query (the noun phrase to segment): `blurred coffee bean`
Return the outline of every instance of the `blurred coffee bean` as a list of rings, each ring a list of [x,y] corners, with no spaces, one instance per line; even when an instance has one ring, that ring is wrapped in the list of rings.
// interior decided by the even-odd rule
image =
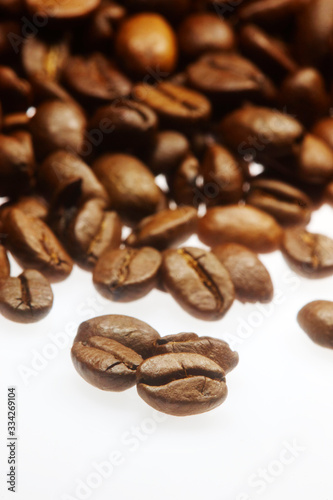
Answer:
[[[251,205],[272,215],[281,225],[286,226],[301,224],[306,224],[310,221],[312,203],[309,197],[304,193],[298,189],[286,183],[280,181],[268,179],[259,179],[251,182],[249,190],[246,196],[246,202]]]
[[[13,195],[17,196],[21,193],[27,192],[32,187],[34,183],[33,177],[35,169],[35,161],[31,138],[29,133],[23,131],[19,131],[9,135],[0,135],[0,196],[8,196]]]
[[[237,299],[244,303],[249,302],[253,303],[258,302],[266,303],[272,300],[274,291],[272,281],[269,273],[266,268],[258,258],[256,254],[244,246],[234,243],[226,243],[212,248],[213,253],[228,271],[234,286]]]
[[[111,208],[117,211],[121,216],[130,221],[137,221],[157,211],[163,204],[164,195],[158,186],[156,185],[154,176],[148,168],[139,160],[133,156],[122,154],[109,154],[101,157],[96,160],[93,165],[93,171],[108,192],[110,198]]]
[[[27,131],[29,130],[30,117],[24,112],[19,112],[15,113],[8,114],[3,117],[2,129],[4,134],[10,134],[14,132],[22,130]]]
[[[247,247],[255,252],[264,253],[276,250],[280,245],[282,234],[282,230],[273,217],[262,211],[250,206],[231,205],[226,207],[215,207],[207,210],[207,212],[198,222],[198,235],[200,240],[205,244],[212,247],[224,243],[238,243]]]
[[[10,276],[10,264],[5,247],[4,246],[0,244],[0,279],[6,278]]]
[[[93,276],[93,281],[96,288],[103,296],[114,301],[127,302],[139,299],[149,293],[157,283],[157,276],[162,260],[161,254],[155,248],[143,247],[138,249],[129,248],[117,249],[107,249],[100,257],[94,269]]]
[[[10,67],[4,66],[0,66],[0,93],[3,107],[5,111],[25,111],[32,101],[32,90],[29,82],[23,79],[19,78],[17,74]]]
[[[54,19],[58,21],[72,20],[86,16],[96,9],[102,0],[86,0],[83,2],[79,0],[68,0],[64,1],[54,0],[49,0],[46,2],[43,0],[24,0],[26,6],[31,14],[53,20]]]
[[[297,175],[304,183],[319,185],[326,183],[333,178],[333,152],[327,144],[319,138],[311,134],[306,134],[298,150],[296,163],[297,165]]]
[[[323,118],[317,122],[316,122],[311,131],[312,134],[321,139],[332,149],[333,149],[333,117],[325,117],[327,118]]]
[[[252,22],[264,27],[276,29],[277,26],[282,26],[292,19],[294,15],[298,12],[307,1],[308,0],[254,0],[252,1],[242,2],[237,12],[240,20],[244,22]]]
[[[146,163],[155,175],[161,174],[169,174],[175,171],[185,157],[189,153],[190,145],[188,139],[182,134],[178,132],[170,130],[171,131],[162,131],[157,133],[154,141],[149,149],[149,150],[142,152]]]
[[[182,205],[181,204],[198,207],[201,200],[200,190],[197,184],[200,166],[196,157],[189,153],[181,163],[178,169],[171,175],[169,180],[170,194],[177,204]]]
[[[105,50],[109,48],[110,41],[114,39],[116,31],[119,25],[126,17],[126,9],[121,5],[115,2],[112,1],[108,2],[102,2],[99,8],[90,16],[88,29],[85,31],[83,43],[86,42],[86,44],[91,51],[91,47]]]
[[[37,78],[55,81],[59,81],[60,79],[68,57],[69,57],[69,40],[67,34],[61,38],[59,37],[51,40],[42,38],[36,36],[27,38],[22,48],[22,55],[21,57],[23,69],[28,77],[32,81]]]
[[[38,321],[45,317],[49,312],[53,304],[53,295],[52,290],[48,281],[40,272],[31,269],[24,271],[18,278],[9,277],[0,279],[0,311],[5,317],[13,321],[24,323],[30,323]]]
[[[299,312],[297,318],[298,323],[311,339],[314,342],[323,347],[329,348],[333,349],[333,302],[324,300],[319,300],[308,303]]]
[[[115,44],[115,48],[118,59],[130,74],[137,78],[142,78],[156,71],[165,77],[174,71],[177,61],[178,53],[176,36],[172,28],[162,16],[152,13],[138,14],[126,19],[120,27],[116,36]]]
[[[183,242],[196,231],[197,221],[197,213],[196,208],[184,206],[173,210],[170,209],[164,210],[142,220],[134,229],[127,239],[125,244],[135,247],[150,246],[162,250],[171,246],[180,244]]]

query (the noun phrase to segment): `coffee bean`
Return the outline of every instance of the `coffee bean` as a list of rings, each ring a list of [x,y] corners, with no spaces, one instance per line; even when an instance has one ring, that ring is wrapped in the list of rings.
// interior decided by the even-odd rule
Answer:
[[[83,113],[79,107],[69,102],[54,101],[50,101],[44,103],[37,107],[36,113],[30,123],[30,127],[37,156],[41,159],[53,152],[59,149],[64,149],[71,152],[84,155],[86,119]]]
[[[84,3],[79,0],[68,0],[59,2],[59,0],[49,0],[46,2],[43,0],[24,0],[27,8],[32,14],[51,19],[60,20],[70,20],[83,17],[89,14],[99,6],[101,0],[86,0]]]
[[[23,131],[18,131],[8,135],[0,135],[0,196],[8,196],[12,195],[16,196],[29,190],[34,184],[35,161],[33,148],[30,134]]]
[[[245,200],[251,205],[270,214],[283,226],[290,226],[300,224],[306,224],[310,221],[312,203],[309,197],[304,193],[298,189],[286,183],[280,181],[268,179],[259,179],[251,182],[249,190]]]
[[[151,71],[157,70],[168,75],[175,69],[178,55],[176,37],[171,27],[163,17],[157,14],[149,13],[138,14],[126,19],[122,24],[116,36],[115,45],[116,53],[120,62],[122,63],[129,73],[138,78],[145,77]]]
[[[94,162],[93,166],[93,170],[97,177],[106,189],[109,195],[111,203],[111,207],[118,212],[123,217],[131,221],[137,221],[157,211],[159,207],[163,205],[164,196],[161,190],[155,183],[155,179],[153,175],[143,163],[133,156],[122,154],[109,154],[101,157]]]
[[[161,273],[165,288],[184,309],[194,316],[200,319],[211,320],[216,320],[222,318],[234,301],[234,288],[229,275],[227,271],[224,267],[213,254],[202,249],[189,247],[166,250],[163,254]]]
[[[256,254],[244,246],[234,243],[227,243],[214,247],[212,250],[213,253],[228,271],[234,286],[237,299],[244,303],[249,302],[261,302],[265,303],[271,301],[273,297],[273,286],[271,278],[266,268],[259,259]]]
[[[183,206],[174,210],[168,209],[160,212],[144,219],[137,225],[127,239],[126,244],[133,247],[150,246],[162,250],[172,245],[180,244],[188,238],[196,230],[197,220],[197,211],[192,207]]]
[[[107,249],[100,257],[95,267],[93,274],[93,281],[96,288],[104,297],[116,301],[127,302],[139,299],[149,293],[157,283],[157,277],[162,259],[161,255],[157,250],[147,247],[137,249],[126,248],[120,249]]]
[[[5,247],[4,246],[0,244],[0,279],[6,278],[10,276],[10,264]]]
[[[46,316],[49,312],[53,303],[53,294],[49,282],[42,274],[35,270],[26,270],[17,278],[8,277],[0,279],[0,310],[2,314],[10,320],[25,323],[29,323],[38,321]]]
[[[283,26],[289,22],[294,15],[303,6],[304,2],[303,0],[255,0],[248,2],[242,2],[237,12],[238,15],[241,21],[250,22],[269,28],[276,29],[276,25]]]
[[[213,409],[221,404],[227,398],[227,388],[223,369],[213,361],[199,354],[187,353],[177,353],[173,354],[164,354],[150,358],[142,363],[137,370],[137,390],[140,397],[148,404],[157,410],[171,415],[180,416],[199,414]]]
[[[205,123],[209,119],[211,112],[211,103],[201,94],[188,88],[168,82],[161,82],[154,86],[145,84],[139,84],[135,86],[133,91],[135,98],[149,106],[156,112],[160,120],[162,126],[166,128],[170,127],[179,130],[187,130]]]
[[[93,336],[84,342],[75,342],[72,348],[71,355],[74,366],[83,379],[89,383],[100,389],[110,391],[123,391],[135,385],[136,375],[136,370],[143,360],[141,356],[131,349],[114,340],[98,336]]]
[[[293,228],[285,231],[282,243],[282,251],[287,261],[295,271],[309,278],[320,278],[333,274],[333,240],[325,235],[311,233],[302,228]]]
[[[331,117],[325,117],[327,118],[323,118],[317,122],[316,123],[313,127],[311,131],[312,134],[321,139],[332,149],[333,149],[333,118]]]
[[[333,302],[324,300],[318,300],[309,303],[300,310],[297,317],[298,322],[301,327],[315,343],[325,347],[333,349]]]
[[[19,209],[27,215],[35,218],[40,219],[46,222],[48,215],[48,206],[45,200],[39,196],[23,196],[14,202],[8,202],[0,206],[0,229],[2,226],[2,222],[5,218],[7,213],[14,208]]]
[[[160,336],[156,330],[143,321],[128,316],[116,315],[105,315],[88,320],[80,324],[74,343],[87,343],[91,337],[98,337],[113,340],[131,349],[142,356],[144,359],[151,356],[153,351],[153,344]]]
[[[248,60],[236,54],[220,52],[203,55],[198,61],[188,66],[187,71],[188,82],[190,86],[222,104],[229,107],[241,104],[243,100],[252,100],[273,99],[276,92],[272,83],[255,65]]]
[[[197,183],[200,167],[198,160],[192,154],[188,154],[174,174],[170,178],[168,183],[170,188],[170,193],[173,198],[179,205],[183,204],[198,207],[201,198],[199,189]]]
[[[107,3],[102,3],[98,9],[90,17],[89,27],[87,32],[84,32],[84,40],[91,51],[91,47],[107,50],[110,44],[110,40],[114,40],[116,31],[118,29],[119,25],[126,17],[126,10],[123,6],[111,1]]]
[[[231,27],[228,23],[214,14],[208,13],[195,13],[188,16],[181,24],[178,31],[178,39],[181,52],[186,56],[193,58],[199,56],[203,53],[213,51],[234,50],[236,43],[235,36]]]
[[[234,156],[225,148],[217,143],[207,147],[205,155],[200,170],[203,177],[204,184],[203,191],[205,198],[206,206],[235,203],[241,199],[243,192],[243,179],[242,172]]]
[[[15,258],[22,267],[36,269],[46,276],[52,282],[60,281],[66,278],[72,270],[72,262],[69,256],[53,233],[45,223],[40,220],[27,215],[17,208],[12,208],[6,215],[3,221],[3,231],[7,234],[6,245]]]
[[[146,163],[155,175],[162,173],[165,174],[169,174],[175,171],[185,157],[189,152],[190,147],[189,142],[183,134],[172,130],[170,131],[162,131],[157,133],[154,141],[148,151],[144,152]]]
[[[212,247],[219,244],[226,243],[238,243],[245,246],[254,251],[262,253],[274,251],[279,247],[282,235],[282,230],[275,220],[269,215],[255,208],[248,206],[233,205],[225,207],[215,207],[208,210],[205,216],[198,220],[198,235],[201,241],[207,245]]]
[[[154,356],[167,353],[196,353],[207,357],[211,359],[220,366],[227,373],[234,369],[237,365],[239,360],[238,354],[230,349],[229,345],[225,341],[211,337],[200,337],[194,333],[180,333],[175,335],[169,335],[156,340],[154,346]]]
[[[296,159],[296,165],[298,178],[305,183],[319,185],[327,183],[329,180],[333,179],[333,152],[329,146],[321,139],[311,134],[306,134],[303,141],[300,144]],[[293,162],[290,168],[295,170],[295,166]]]
[[[28,132],[29,128],[30,119],[25,112],[18,112],[14,113],[10,113],[3,117],[2,130],[4,134],[10,134],[14,132],[23,131]]]

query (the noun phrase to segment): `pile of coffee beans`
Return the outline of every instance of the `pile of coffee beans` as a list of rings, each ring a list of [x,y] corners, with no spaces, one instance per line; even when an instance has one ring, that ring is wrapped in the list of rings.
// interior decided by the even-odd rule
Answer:
[[[274,292],[270,275],[256,254],[280,250],[291,268],[307,278],[318,278],[333,274],[333,239],[305,230],[313,211],[323,203],[333,204],[333,63],[333,0],[88,0],[0,0],[0,196],[6,199],[0,208],[0,313],[14,321],[31,322],[43,318],[52,308],[53,295],[50,284],[69,277],[74,264],[92,272],[94,286],[103,296],[113,301],[131,301],[142,297],[155,288],[170,294],[191,315],[204,320],[218,320],[226,314],[235,299],[244,302],[271,301]],[[172,386],[174,378],[182,388],[188,373],[206,379],[207,387],[200,394],[212,391],[207,408],[225,398],[224,374],[201,354],[163,354],[163,362],[154,356],[141,364],[141,353],[129,346],[121,347],[95,337],[86,345],[75,342],[74,358],[81,373],[89,380],[112,387],[128,387],[138,374],[138,392],[149,402],[164,400],[183,408]],[[311,338],[325,346],[333,346],[332,303],[312,303],[300,312],[299,321]],[[113,366],[112,358],[125,360],[114,365],[126,371],[126,376],[109,378],[80,361],[93,352],[92,365]],[[8,250],[24,271],[17,277],[10,277]],[[181,246],[193,234],[197,234],[205,248]]]
[[[80,325],[71,352],[74,365],[79,374],[89,383],[103,390],[112,391],[123,391],[135,385],[141,398],[154,408],[160,411],[177,416],[192,415],[208,411],[223,403],[227,396],[225,374],[231,371],[238,363],[238,354],[232,351],[225,341],[209,337],[200,337],[194,333],[183,333],[162,337],[150,326],[142,321],[131,317],[118,315],[105,315],[86,321]]]

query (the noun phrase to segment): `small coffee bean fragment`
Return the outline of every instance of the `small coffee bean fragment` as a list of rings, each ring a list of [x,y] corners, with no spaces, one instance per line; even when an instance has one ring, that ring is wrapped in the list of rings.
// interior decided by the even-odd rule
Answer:
[[[223,403],[227,396],[227,387],[225,381],[225,373],[221,367],[207,357],[192,353],[173,353],[171,354],[164,354],[147,359],[140,365],[137,371],[137,390],[140,397],[148,404],[157,410],[171,415],[180,416],[193,415],[209,411]]]
[[[292,228],[285,231],[282,241],[282,252],[287,261],[295,271],[309,278],[320,278],[333,274],[333,240],[325,235],[311,233],[302,228]]]
[[[24,323],[30,323],[38,321],[45,317],[49,312],[53,303],[53,294],[48,280],[39,272],[35,270],[25,270],[18,278],[9,277],[0,279],[0,312],[7,318],[13,321]]]
[[[256,254],[244,246],[234,243],[227,243],[213,247],[212,252],[219,260],[227,270],[235,288],[236,298],[242,302],[261,302],[265,303],[271,301],[273,297],[273,286],[271,278],[266,268],[259,259]]]
[[[237,366],[239,359],[237,352],[231,350],[227,342],[213,337],[200,337],[194,333],[180,333],[178,334],[165,336],[157,340],[154,345],[154,355],[170,353],[196,353],[207,357],[211,359],[220,366],[227,373],[234,369]]]
[[[301,327],[315,343],[325,347],[333,349],[333,302],[324,300],[317,300],[305,305],[299,312],[297,318],[298,322]]]
[[[149,293],[157,283],[157,277],[162,259],[161,255],[155,248],[143,247],[138,249],[129,248],[117,249],[107,249],[100,257],[94,269],[93,276],[94,285],[99,292],[106,298],[116,301],[126,302],[136,300]]]

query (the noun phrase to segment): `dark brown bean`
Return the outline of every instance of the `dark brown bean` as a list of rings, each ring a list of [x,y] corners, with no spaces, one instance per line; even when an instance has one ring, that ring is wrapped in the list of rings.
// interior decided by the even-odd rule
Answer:
[[[200,197],[200,191],[197,185],[198,175],[199,177],[200,166],[196,157],[189,153],[186,158],[181,163],[176,171],[168,183],[170,188],[170,194],[179,206],[183,204],[197,207],[198,209]]]
[[[26,270],[18,278],[9,277],[0,279],[0,310],[3,315],[10,320],[25,323],[29,323],[38,321],[46,316],[49,312],[53,303],[53,294],[49,282],[42,274],[35,270]]]
[[[136,375],[136,370],[143,360],[141,356],[131,349],[114,340],[98,336],[93,336],[84,342],[75,342],[71,351],[71,355],[74,366],[83,379],[89,383],[102,390],[113,391],[117,392],[126,390],[135,385]]]
[[[162,259],[161,254],[155,249],[148,247],[137,249],[126,248],[120,249],[107,249],[100,257],[94,269],[93,276],[93,281],[96,288],[104,297],[116,301],[127,302],[139,299],[147,294],[156,286],[158,273]]]
[[[300,310],[297,317],[298,322],[301,327],[315,343],[325,347],[333,349],[333,302],[324,300],[318,300],[309,303]]]
[[[299,273],[309,278],[320,278],[333,274],[333,240],[326,236],[319,234],[314,234],[309,232],[302,228],[293,228],[285,231],[282,243],[282,251],[288,263]]]
[[[8,135],[0,135],[0,196],[17,195],[28,190],[33,187],[34,181],[33,177],[35,169],[35,161],[33,148],[30,134],[23,131],[19,131]]]
[[[111,40],[114,40],[116,32],[120,23],[126,18],[126,9],[121,5],[115,2],[111,1],[107,3],[102,2],[100,6],[93,14],[90,18],[88,31],[84,33],[84,40],[90,50],[90,47],[108,50]]]
[[[227,388],[223,369],[213,361],[199,354],[187,353],[176,353],[174,354],[164,354],[150,358],[142,363],[137,370],[137,390],[140,397],[148,404],[159,411],[176,416],[192,415],[208,411],[220,405],[227,398]]]
[[[91,337],[102,337],[116,341],[140,354],[144,359],[151,356],[153,351],[153,344],[160,336],[156,330],[143,321],[128,316],[118,315],[105,315],[85,321],[80,325],[76,336],[73,342],[88,342]]]
[[[326,183],[333,178],[333,152],[329,146],[321,139],[311,134],[306,134],[297,151],[296,164],[298,178],[307,184],[316,184],[320,185]],[[295,168],[295,165],[291,164],[291,168]]]
[[[231,350],[227,342],[213,337],[200,337],[194,333],[181,333],[174,335],[168,335],[156,340],[154,344],[154,355],[170,353],[196,353],[207,357],[211,359],[220,366],[221,366],[225,373],[229,373],[231,371],[237,366],[239,359],[237,352]]]
[[[163,283],[166,289],[183,308],[188,312],[199,319],[212,320],[217,320],[223,317],[234,301],[235,294],[233,284],[227,271],[215,256],[211,253],[199,248],[186,247],[184,248],[166,250],[163,254],[163,258],[161,272]]]
[[[224,243],[238,243],[247,247],[256,252],[264,253],[274,251],[279,247],[282,235],[282,230],[273,217],[255,208],[248,206],[233,205],[225,207],[215,207],[208,210],[205,216],[198,220],[198,235],[201,241],[211,247]]]
[[[242,302],[261,302],[266,303],[272,300],[274,291],[272,281],[268,271],[254,252],[243,246],[235,243],[227,243],[214,247],[212,250],[213,254],[215,255],[228,271],[234,286],[236,294],[236,298]]]
[[[170,246],[182,243],[196,230],[197,220],[197,211],[192,207],[183,206],[174,210],[168,209],[146,218],[140,222],[126,240],[126,244],[133,247],[150,246],[162,250]]]
[[[6,278],[10,276],[10,264],[5,247],[4,246],[0,244],[0,279]]]
[[[165,174],[169,174],[175,171],[185,157],[189,152],[190,147],[188,139],[182,134],[173,130],[169,131],[162,131],[157,133],[154,141],[148,151],[144,153],[145,162],[156,176],[161,173]]]

